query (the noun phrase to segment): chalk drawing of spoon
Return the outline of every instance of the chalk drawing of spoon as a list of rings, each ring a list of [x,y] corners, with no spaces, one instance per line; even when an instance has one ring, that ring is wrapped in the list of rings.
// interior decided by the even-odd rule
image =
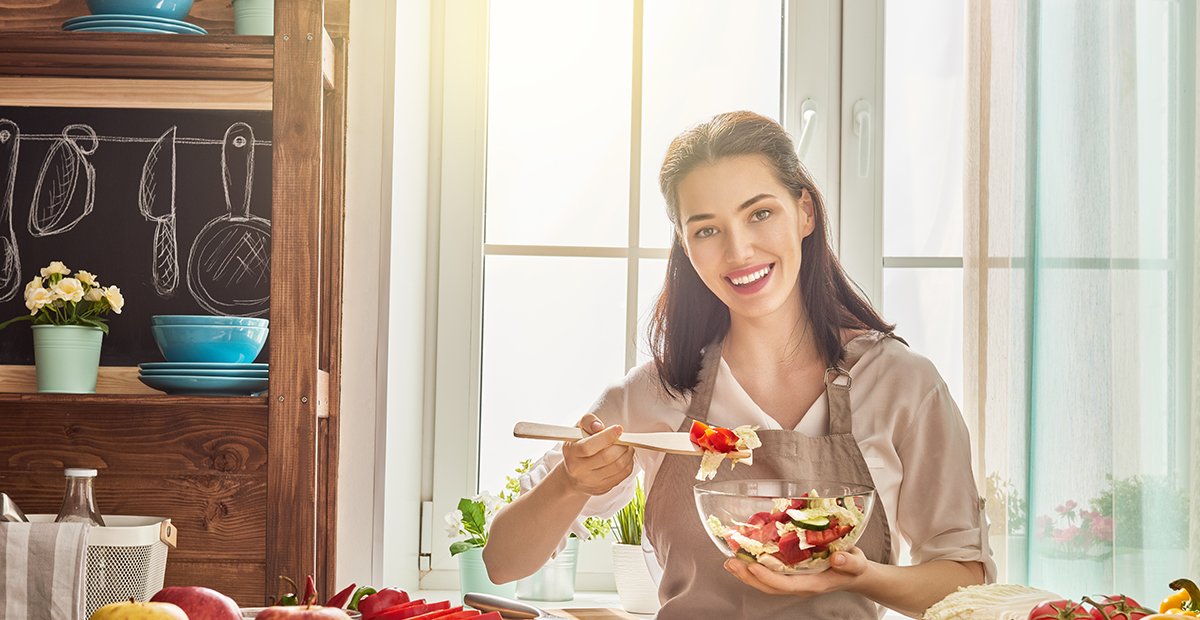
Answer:
[[[187,281],[190,292],[201,306],[213,313],[235,316],[259,316],[269,311],[271,230],[270,220],[251,215],[250,204],[254,165],[254,137],[252,127],[238,121],[225,132],[222,150],[222,174],[224,185],[226,214],[209,221],[195,239],[189,253]]]
[[[87,159],[98,147],[99,141],[95,132],[90,126],[82,124],[72,124],[63,129],[61,138],[57,139],[49,149],[38,176],[29,218],[29,231],[35,238],[68,232],[92,211],[95,185],[95,169]],[[81,175],[84,186],[84,192],[77,191]],[[84,147],[79,142],[89,142]]]
[[[139,210],[145,219],[155,223],[152,251],[152,272],[155,291],[161,298],[170,298],[175,293],[179,280],[178,246],[176,232],[175,196],[176,192],[176,139],[177,127],[172,126],[152,146],[145,160],[139,185],[138,196]]]
[[[16,296],[21,284],[20,257],[12,221],[12,208],[16,174],[19,143],[19,130],[15,123],[7,119],[0,119],[0,171],[4,171],[4,176],[0,179],[0,220],[0,302],[8,301]]]

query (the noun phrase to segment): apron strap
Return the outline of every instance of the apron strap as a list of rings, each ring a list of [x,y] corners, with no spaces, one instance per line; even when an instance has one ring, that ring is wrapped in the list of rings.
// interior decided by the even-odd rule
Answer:
[[[825,383],[829,410],[830,434],[852,434],[850,398],[849,394],[852,383],[850,371],[866,351],[884,339],[895,337],[890,334],[882,334],[882,338],[855,338],[845,345],[841,362],[827,369],[825,373]]]
[[[708,345],[704,350],[700,369],[698,373],[698,382],[693,393],[683,425],[690,427],[689,419],[707,423],[708,412],[712,398],[716,375],[720,365],[724,339],[721,338]]]

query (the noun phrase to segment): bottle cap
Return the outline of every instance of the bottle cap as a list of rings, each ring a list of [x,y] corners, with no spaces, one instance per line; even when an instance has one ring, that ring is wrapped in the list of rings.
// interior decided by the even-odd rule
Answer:
[[[68,468],[64,470],[64,477],[85,477],[92,478],[96,477],[98,473],[96,469],[78,468]]]

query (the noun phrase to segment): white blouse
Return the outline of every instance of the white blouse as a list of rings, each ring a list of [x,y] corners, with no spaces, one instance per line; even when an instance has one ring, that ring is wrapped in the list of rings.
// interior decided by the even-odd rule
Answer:
[[[899,560],[902,538],[915,565],[934,560],[978,561],[984,564],[988,582],[994,581],[995,569],[987,543],[987,525],[971,466],[971,448],[967,429],[958,408],[933,363],[896,340],[886,339],[867,350],[851,371],[852,430],[868,466],[892,533],[892,558]],[[689,399],[673,399],[663,393],[652,361],[632,369],[622,382],[608,388],[590,410],[608,425],[619,424],[628,432],[676,431],[682,426]],[[729,427],[751,424],[763,429],[781,429],[777,421],[762,411],[736,380],[722,358],[707,419],[710,424]],[[585,516],[611,517],[632,498],[634,481],[633,475],[607,493],[590,499],[570,531],[585,540],[589,536],[582,522]],[[827,396],[823,392],[793,430],[812,436],[828,435],[829,423]],[[541,481],[562,459],[561,444],[548,451],[520,481],[525,491]],[[653,490],[654,480],[664,454],[636,449],[635,472],[644,471],[647,497]]]

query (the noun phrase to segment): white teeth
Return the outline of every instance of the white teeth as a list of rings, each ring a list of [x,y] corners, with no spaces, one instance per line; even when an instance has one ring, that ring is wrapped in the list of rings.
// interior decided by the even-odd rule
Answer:
[[[751,283],[760,279],[768,274],[771,268],[768,266],[748,275],[736,278],[732,278],[730,279],[733,284],[741,286]]]

